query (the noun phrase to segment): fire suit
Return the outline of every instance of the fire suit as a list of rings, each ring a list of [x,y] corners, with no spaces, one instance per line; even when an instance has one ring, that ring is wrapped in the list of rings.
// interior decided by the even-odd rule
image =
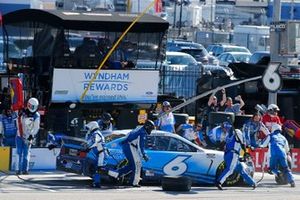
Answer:
[[[283,172],[286,176],[288,180],[288,181],[291,185],[294,184],[294,178],[289,167],[288,168],[287,159],[287,152],[289,151],[288,142],[284,136],[282,135],[280,130],[277,130],[268,135],[268,136],[264,141],[261,146],[266,147],[269,143],[270,155],[270,169],[275,176],[278,176],[280,172],[279,173],[278,165],[282,166]]]
[[[101,180],[99,172],[99,168],[104,166],[105,164],[105,139],[99,129],[95,129],[90,132],[87,133],[85,138],[87,142],[87,149],[89,150],[89,154],[92,154],[92,158],[93,157],[97,159],[97,168],[95,173],[93,176],[93,186],[96,187],[100,187]]]
[[[14,112],[13,112],[9,115],[4,114],[0,115],[0,137],[2,134],[3,138],[3,145],[5,146],[9,146],[14,147],[15,145],[17,130],[17,123],[16,125],[17,114]]]
[[[144,151],[144,147],[147,133],[144,127],[141,127],[136,129],[129,133],[129,135],[121,142],[123,151],[128,161],[128,164],[122,168],[118,170],[119,176],[121,176],[125,174],[128,174],[131,170],[131,176],[130,183],[134,186],[138,186],[140,179],[141,171],[141,167],[142,163],[141,158],[142,158],[147,161],[148,159]]]
[[[212,144],[213,146],[217,148],[221,148],[222,144],[225,140],[226,137],[228,133],[223,130],[221,126],[216,126],[218,127],[214,127],[213,129],[208,132],[208,136],[209,140]]]
[[[33,140],[37,134],[39,130],[40,126],[40,114],[37,112],[31,113],[27,108],[25,111],[21,111],[21,112],[18,117],[17,122],[17,126],[18,128],[16,140],[17,158],[16,170],[18,174],[19,173],[27,174],[29,169],[30,154],[30,150],[32,145]]]
[[[239,172],[247,184],[253,187],[257,186],[256,185],[254,180],[248,175],[243,166],[239,160],[239,158],[243,143],[242,138],[238,139],[236,132],[230,131],[230,133],[226,136],[225,143],[226,141],[224,157],[225,165],[225,169],[217,179],[217,183],[222,185],[230,175],[234,173],[234,171]]]
[[[159,130],[167,131],[168,132],[175,133],[175,120],[174,116],[172,112],[169,113],[164,115],[158,119],[158,124]]]
[[[266,127],[262,122],[256,122],[251,119],[250,119],[243,125],[243,129],[242,130],[245,136],[245,140],[246,146],[250,146],[254,148],[257,148],[259,145],[259,141],[258,143],[259,138],[258,137],[259,131],[263,132],[266,137],[269,133],[269,132]]]
[[[270,131],[272,126],[273,123],[278,123],[276,124],[282,125],[280,118],[276,115],[271,115],[267,113],[268,114],[266,114],[262,117],[262,121]]]

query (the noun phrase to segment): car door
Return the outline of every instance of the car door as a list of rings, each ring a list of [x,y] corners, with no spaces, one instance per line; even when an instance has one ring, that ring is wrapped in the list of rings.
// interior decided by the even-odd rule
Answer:
[[[191,178],[194,182],[203,183],[213,183],[215,179],[216,166],[214,165],[212,160],[214,160],[216,156],[211,154],[209,155],[203,150],[197,148],[189,144],[187,140],[177,138],[177,137],[168,136],[149,136],[147,139],[146,152],[149,157],[150,158],[148,162],[143,163],[143,168],[145,179],[160,179],[163,175],[176,176],[187,176]],[[221,162],[220,158],[216,163]]]

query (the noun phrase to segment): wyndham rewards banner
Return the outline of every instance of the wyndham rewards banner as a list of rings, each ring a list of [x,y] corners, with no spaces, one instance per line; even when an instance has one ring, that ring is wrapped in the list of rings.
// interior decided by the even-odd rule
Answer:
[[[85,96],[83,100],[84,103],[109,102],[126,102],[149,103],[156,103],[158,91],[159,73],[158,71],[131,70],[101,70],[92,84]],[[79,102],[82,94],[95,74],[95,70],[79,69],[54,69],[52,95],[52,102],[65,102],[70,101],[75,102]]]

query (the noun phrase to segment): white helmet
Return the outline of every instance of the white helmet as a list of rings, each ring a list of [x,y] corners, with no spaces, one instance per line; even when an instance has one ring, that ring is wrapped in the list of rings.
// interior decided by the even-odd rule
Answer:
[[[240,142],[243,144],[245,143],[244,137],[242,131],[238,129],[235,129],[235,133],[238,140]]]
[[[267,109],[268,110],[280,111],[279,107],[275,104],[270,104]]]
[[[85,125],[85,128],[89,131],[91,131],[95,129],[99,129],[99,126],[97,122],[96,121],[93,121],[89,122],[89,123]]]
[[[282,131],[282,129],[281,125],[277,124],[278,123],[273,123],[271,127],[271,133],[272,133],[277,130]]]
[[[33,113],[37,111],[39,105],[39,101],[35,98],[30,98],[27,103],[27,107],[29,111]]]

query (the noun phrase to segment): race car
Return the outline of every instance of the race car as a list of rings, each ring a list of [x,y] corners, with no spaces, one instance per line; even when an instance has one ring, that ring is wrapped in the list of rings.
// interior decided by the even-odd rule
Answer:
[[[204,149],[176,134],[162,131],[154,130],[151,135],[147,136],[145,147],[145,152],[149,158],[148,162],[142,162],[142,183],[155,182],[159,183],[164,176],[172,176],[187,177],[191,180],[193,184],[214,184],[217,176],[221,173],[224,168],[223,156],[224,152],[220,151]],[[82,144],[78,144],[78,139],[77,142],[65,141],[57,158],[57,169],[78,174],[82,174],[88,176],[92,176],[96,161],[84,148],[84,140],[81,140]],[[106,146],[109,152],[106,159],[108,169],[112,168],[116,169],[124,163],[125,158],[120,143],[125,138],[123,137],[107,142]],[[233,185],[242,183],[243,181],[239,174],[232,174],[227,180],[226,185]],[[247,172],[253,176],[254,172],[254,164],[250,158],[243,164]],[[110,178],[103,172],[103,176],[107,181]],[[130,130],[122,131],[121,132],[126,135]]]

